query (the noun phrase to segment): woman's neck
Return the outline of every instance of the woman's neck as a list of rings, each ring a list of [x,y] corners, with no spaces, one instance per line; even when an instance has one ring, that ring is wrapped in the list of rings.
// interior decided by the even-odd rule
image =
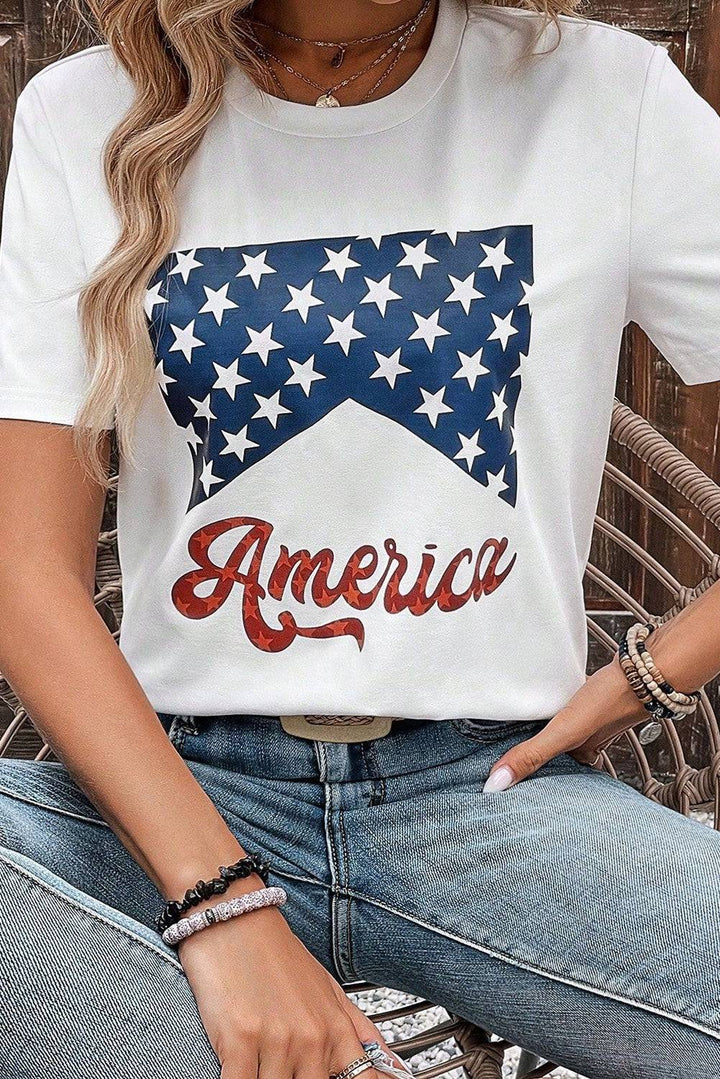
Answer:
[[[373,0],[291,0],[256,0],[246,15],[252,25],[254,19],[286,33],[314,40],[345,42],[362,37],[379,34],[406,23],[420,12],[425,0],[401,0],[382,4]],[[331,67],[332,48],[295,41],[277,34],[262,26],[252,27],[257,40],[283,61],[325,88],[334,85],[367,65],[390,46],[395,36],[348,47],[341,67]],[[407,42],[407,46],[390,73],[372,97],[382,97],[402,85],[422,61],[432,37],[436,19],[438,0],[431,0],[430,6]],[[337,93],[341,104],[355,104],[368,92],[396,55],[394,49],[386,58]],[[288,97],[301,103],[314,103],[318,95],[317,90],[273,61],[273,69]]]
[[[340,3],[336,0],[255,0],[250,10],[249,18],[256,17],[274,27],[301,37],[337,41],[346,41],[363,36],[380,33],[402,23],[416,15],[422,6],[422,0],[397,0],[393,2],[383,3],[372,0],[344,0]]]

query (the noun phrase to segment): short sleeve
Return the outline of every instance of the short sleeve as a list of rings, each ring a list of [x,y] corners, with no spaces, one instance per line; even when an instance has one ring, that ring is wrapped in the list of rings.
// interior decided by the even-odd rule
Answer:
[[[687,385],[720,380],[720,114],[696,91],[662,45],[656,45],[649,64],[638,128],[631,212],[628,293],[626,319],[638,324]]]
[[[72,425],[87,387],[86,363],[77,310],[78,292],[87,276],[70,195],[56,142],[34,79],[30,80],[17,99],[13,123],[12,144],[2,211],[2,231],[0,235],[0,417],[39,420]]]

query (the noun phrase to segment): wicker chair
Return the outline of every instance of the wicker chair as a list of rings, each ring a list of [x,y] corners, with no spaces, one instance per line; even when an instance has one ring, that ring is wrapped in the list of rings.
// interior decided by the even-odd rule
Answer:
[[[628,506],[641,513],[644,525],[653,521],[653,535],[669,534],[685,563],[697,559],[703,574],[694,588],[683,584],[655,557],[608,520],[596,514],[593,540],[607,562],[614,562],[619,552],[624,552],[621,564],[629,579],[645,581],[645,592],[670,598],[671,605],[654,617],[658,622],[673,616],[720,577],[720,555],[698,535],[699,527],[720,530],[720,487],[642,417],[616,399],[613,408],[610,449],[621,454],[627,450],[627,468],[621,469],[607,459],[603,479],[610,489],[609,504],[627,499],[624,519],[633,519]],[[720,737],[715,698],[718,680],[704,687],[697,713],[678,728],[663,720],[663,736],[649,745],[640,744],[636,731],[627,732],[603,753],[598,765],[639,788],[646,796],[687,815],[696,810],[706,810],[709,823],[720,829]],[[417,1032],[395,1039],[394,1046],[405,1060],[430,1050],[436,1062],[418,1061],[417,1075],[430,1079],[463,1067],[471,1079],[501,1079],[505,1051],[516,1049],[500,1038],[438,1008],[429,1001],[412,999],[380,1014],[368,1012],[383,1027],[414,1018]],[[623,621],[654,616],[608,571],[589,561],[585,577],[617,607],[611,617],[587,614],[590,643],[589,671],[607,662],[616,646],[617,633]],[[122,600],[114,524],[114,497],[109,495],[98,548],[96,605],[117,639],[122,611]],[[7,682],[0,677],[0,700],[9,708],[9,722],[0,737],[0,754],[43,759],[51,754]],[[516,1079],[540,1079],[558,1066],[521,1050]],[[650,479],[674,489],[673,501],[684,503],[677,514],[647,490]],[[363,982],[344,986],[362,1006],[364,992],[378,988]],[[642,486],[629,475],[645,465],[648,481]],[[678,514],[687,510],[699,521],[695,531]]]

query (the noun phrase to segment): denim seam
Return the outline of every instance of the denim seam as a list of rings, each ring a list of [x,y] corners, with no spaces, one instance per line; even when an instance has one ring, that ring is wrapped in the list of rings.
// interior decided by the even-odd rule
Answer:
[[[54,805],[34,800],[13,790],[8,790],[0,785],[0,792],[21,801],[34,805],[52,812],[78,819],[88,823],[95,824],[107,828],[111,827],[106,821],[82,815]],[[272,871],[278,875],[304,882],[319,885],[325,889],[329,887],[326,883],[318,878],[279,870],[273,866]],[[0,838],[5,834],[0,830]]]
[[[325,794],[325,804],[323,818],[326,845],[331,882],[330,893],[331,904],[330,921],[331,950],[336,970],[340,980],[344,979],[343,967],[340,954],[337,922],[338,914],[337,901],[339,893],[339,867],[335,839],[331,822],[334,795],[333,786],[328,780],[328,771],[327,752],[324,744],[319,740],[315,740],[313,744],[319,765],[319,779],[323,786]]]
[[[381,804],[385,801],[386,785],[379,766],[376,750],[376,740],[372,739],[364,743],[360,743],[365,766],[370,785],[370,796],[368,804],[372,806]]]
[[[346,966],[349,976],[360,980],[354,964],[353,946],[351,926],[351,908],[353,900],[348,887],[350,879],[349,854],[349,846],[342,805],[338,806],[338,812],[339,826],[342,838],[344,868],[345,872],[345,881],[343,889],[346,901],[346,940],[348,957]]]
[[[110,827],[108,823],[102,819],[89,816],[79,813],[45,802],[30,797],[24,793],[20,793],[13,789],[8,789],[0,785],[0,793],[35,806],[93,824],[108,828]]]
[[[101,914],[96,910],[77,901],[51,885],[46,881],[29,872],[25,867],[18,866],[16,862],[5,858],[0,855],[0,861],[9,866],[12,871],[22,876],[47,892],[58,898],[73,909],[81,911],[89,917],[107,926],[143,947],[182,973],[183,969],[182,964],[138,934],[133,933],[130,929]]]
[[[586,983],[556,973],[514,957],[509,954],[468,939],[399,910],[388,904],[351,889],[353,897],[390,912],[401,918],[493,957],[534,973],[615,1001],[637,1007],[649,1012],[678,1022],[720,1040],[720,1029],[706,1026],[698,1021],[678,1013],[660,1008],[653,1004],[630,997],[625,997]]]
[[[332,886],[317,878],[296,874],[283,870],[278,869],[273,866],[271,872],[278,876],[320,886],[330,892],[332,892]]]

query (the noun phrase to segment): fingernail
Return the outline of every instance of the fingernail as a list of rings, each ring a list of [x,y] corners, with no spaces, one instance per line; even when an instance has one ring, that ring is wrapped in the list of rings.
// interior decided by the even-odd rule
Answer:
[[[499,768],[490,774],[482,789],[482,793],[490,793],[502,791],[508,788],[514,782],[514,776],[512,771],[506,764]]]

